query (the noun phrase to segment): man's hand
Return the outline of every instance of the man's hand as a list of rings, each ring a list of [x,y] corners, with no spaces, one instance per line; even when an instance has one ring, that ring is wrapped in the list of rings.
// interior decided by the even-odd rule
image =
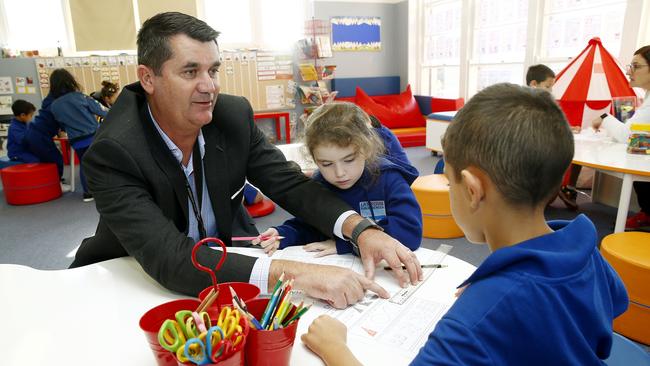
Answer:
[[[373,279],[376,266],[383,258],[393,270],[391,272],[398,281],[401,287],[406,287],[409,282],[414,285],[423,279],[423,274],[418,260],[416,256],[413,252],[398,241],[380,230],[374,229],[367,229],[362,232],[358,238],[358,245],[366,276],[369,279]],[[406,266],[406,274],[402,268],[402,265]]]
[[[327,315],[321,315],[313,321],[309,327],[308,332],[301,336],[302,342],[312,351],[322,359],[328,366],[349,365],[360,365],[359,361],[353,356],[346,344],[347,338],[347,328],[343,323]]]
[[[603,120],[600,116],[599,116],[592,120],[592,127],[595,131],[599,131],[600,128],[602,124]]]
[[[275,260],[271,263],[269,279],[269,286],[274,285],[282,272],[289,278],[294,278],[294,288],[304,290],[309,296],[325,300],[335,308],[342,309],[359,301],[364,297],[366,290],[370,290],[383,298],[387,298],[391,295],[382,287],[360,274],[348,269],[336,266],[312,264],[285,260]]]
[[[316,258],[334,254],[337,254],[336,244],[335,244],[334,240],[327,240],[319,242],[315,242],[308,244],[303,247],[304,250],[310,252],[317,252],[314,256]]]
[[[259,236],[262,237],[269,237],[269,239],[262,241],[258,237],[250,242],[254,245],[259,245],[263,248],[264,252],[268,254],[268,256],[272,256],[275,251],[279,248],[280,241],[277,239],[279,232],[274,228],[269,228]]]

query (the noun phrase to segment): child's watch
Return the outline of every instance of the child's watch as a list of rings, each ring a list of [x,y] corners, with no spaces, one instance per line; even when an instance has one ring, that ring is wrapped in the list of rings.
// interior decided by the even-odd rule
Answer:
[[[361,233],[367,229],[372,228],[377,229],[383,232],[383,228],[370,219],[365,218],[359,222],[354,228],[352,232],[349,240],[351,244],[353,251],[355,255],[360,256],[360,253],[358,243],[358,239]]]

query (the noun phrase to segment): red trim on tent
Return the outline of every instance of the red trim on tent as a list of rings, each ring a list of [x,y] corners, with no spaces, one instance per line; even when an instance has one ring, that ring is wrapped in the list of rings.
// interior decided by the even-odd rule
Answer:
[[[600,47],[601,51],[601,57],[604,70],[609,89],[612,97],[631,96],[636,96],[635,92],[629,85],[628,79],[620,77],[621,71],[618,65],[613,57],[604,47]]]
[[[571,82],[567,87],[565,92],[560,99],[568,101],[585,101],[588,94],[593,66],[593,62],[596,48],[591,46],[588,53],[576,73]]]

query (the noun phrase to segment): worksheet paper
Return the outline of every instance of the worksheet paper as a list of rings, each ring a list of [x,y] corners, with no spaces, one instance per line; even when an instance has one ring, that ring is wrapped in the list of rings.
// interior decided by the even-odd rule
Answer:
[[[306,327],[317,317],[324,314],[331,316],[343,322],[348,327],[348,341],[356,349],[391,349],[395,356],[404,361],[412,359],[423,345],[436,324],[447,311],[455,299],[453,295],[456,284],[446,286],[443,294],[431,290],[429,286],[444,277],[445,268],[423,270],[426,281],[401,305],[383,299],[368,290],[363,300],[354,305],[342,310],[336,309],[325,302],[299,294],[293,295],[293,302],[297,303],[304,300],[306,304],[313,302],[312,308],[301,318],[300,327],[306,331]],[[364,271],[360,258],[350,255],[332,255],[318,258],[314,257],[315,252],[307,252],[300,246],[277,250],[270,258],[338,266],[351,269],[363,275]],[[376,269],[375,281],[387,290],[393,296],[401,290],[395,279],[379,265]],[[430,263],[444,263],[445,253],[430,250],[424,251],[415,251],[421,264]],[[253,248],[229,248],[229,252],[236,252],[247,255],[259,257],[265,255],[261,249]]]

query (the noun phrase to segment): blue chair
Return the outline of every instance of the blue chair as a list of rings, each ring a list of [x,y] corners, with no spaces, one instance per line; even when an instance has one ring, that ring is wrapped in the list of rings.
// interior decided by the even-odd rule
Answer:
[[[434,168],[434,174],[443,174],[444,172],[444,159],[441,157],[437,163]]]
[[[613,333],[613,343],[609,359],[604,360],[605,364],[609,366],[629,366],[633,365],[638,366],[650,366],[650,353],[635,343],[622,336],[617,333]]]

